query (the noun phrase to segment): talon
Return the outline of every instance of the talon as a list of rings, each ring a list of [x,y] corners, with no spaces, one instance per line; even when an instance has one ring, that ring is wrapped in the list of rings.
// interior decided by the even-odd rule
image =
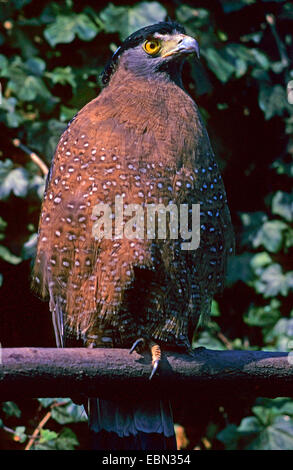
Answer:
[[[161,360],[161,350],[159,345],[157,344],[153,344],[151,348],[152,360],[153,367],[150,375],[149,380],[151,380],[158,368],[160,360]]]
[[[153,362],[153,366],[152,371],[149,377],[149,380],[151,380],[155,373],[158,367],[159,363],[159,359],[158,359]]]
[[[144,339],[142,338],[140,338],[136,340],[132,346],[129,352],[131,354],[137,347],[140,343],[144,343]]]

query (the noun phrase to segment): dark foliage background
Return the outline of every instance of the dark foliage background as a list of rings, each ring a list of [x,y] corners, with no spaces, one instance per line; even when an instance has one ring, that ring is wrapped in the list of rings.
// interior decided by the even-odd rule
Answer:
[[[0,340],[3,347],[40,346],[44,347],[55,346],[48,306],[39,301],[30,291],[29,282],[31,263],[34,254],[39,213],[45,178],[40,169],[21,148],[12,143],[17,138],[49,164],[59,137],[71,117],[100,91],[99,75],[110,55],[127,35],[140,27],[162,20],[168,15],[184,25],[188,33],[197,37],[201,46],[201,64],[187,63],[184,69],[185,87],[200,107],[223,173],[237,239],[236,256],[231,260],[225,292],[213,302],[213,314],[209,327],[195,338],[194,346],[202,345],[217,349],[244,349],[293,350],[292,271],[292,203],[293,105],[289,104],[286,87],[293,76],[293,43],[292,36],[293,4],[284,0],[247,0],[135,2],[131,0],[111,3],[99,1],[0,0],[0,66],[1,88],[0,119],[0,281],[1,285]],[[194,449],[293,449],[293,400],[289,398],[267,399],[258,398],[256,402],[223,400],[219,402],[216,393],[203,403],[185,403],[184,390],[180,390],[182,399],[174,408],[179,448]],[[87,449],[87,427],[81,409],[67,399],[20,400],[16,403],[4,402],[0,412],[0,448],[5,449]],[[39,424],[40,430],[30,442],[30,437]]]

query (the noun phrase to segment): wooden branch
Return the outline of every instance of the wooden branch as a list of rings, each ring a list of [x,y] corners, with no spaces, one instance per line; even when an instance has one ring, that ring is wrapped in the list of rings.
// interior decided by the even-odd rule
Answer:
[[[28,155],[31,159],[40,169],[44,175],[45,176],[47,176],[49,170],[46,164],[36,153],[31,151],[27,146],[23,145],[19,139],[15,138],[12,142],[15,147],[18,147]]]
[[[190,355],[168,352],[164,352],[159,371],[150,382],[151,361],[148,353],[142,356],[134,352],[131,356],[126,349],[98,349],[76,348],[61,349],[25,348],[3,348],[0,369],[0,400],[10,400],[19,397],[66,397],[83,393],[89,396],[107,397],[108,399],[123,398],[130,399],[137,396],[151,398],[155,395],[178,399],[191,400],[215,396],[228,396],[232,399],[250,396],[264,396],[268,397],[293,396],[293,372],[292,357],[283,352],[245,351],[217,351],[200,348]]]

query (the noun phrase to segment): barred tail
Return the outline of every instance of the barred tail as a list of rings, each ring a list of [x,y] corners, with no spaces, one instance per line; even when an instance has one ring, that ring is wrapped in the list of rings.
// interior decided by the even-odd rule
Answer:
[[[145,402],[115,402],[94,398],[89,398],[88,402],[89,420],[89,425],[91,436],[93,449],[98,450],[176,450],[176,443],[171,406],[169,402],[164,400],[159,400],[143,403]]]

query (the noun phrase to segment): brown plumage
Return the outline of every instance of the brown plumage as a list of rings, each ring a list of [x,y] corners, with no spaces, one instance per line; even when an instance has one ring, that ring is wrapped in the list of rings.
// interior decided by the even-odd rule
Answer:
[[[212,296],[223,287],[226,260],[233,243],[231,224],[225,191],[208,137],[196,105],[181,85],[180,66],[184,53],[179,54],[180,61],[165,59],[168,67],[145,73],[145,63],[132,62],[132,53],[143,54],[141,43],[157,30],[162,36],[161,40],[183,33],[183,29],[174,23],[162,23],[140,31],[126,40],[119,53],[107,67],[104,77],[108,83],[99,96],[84,107],[67,127],[58,144],[49,177],[40,220],[38,248],[33,276],[34,286],[43,297],[49,297],[58,346],[64,346],[69,336],[80,338],[86,346],[129,347],[139,336],[170,346],[189,347],[190,337],[201,316],[208,317]],[[138,204],[143,207],[147,204],[201,204],[201,236],[199,249],[188,251],[181,249],[182,239],[131,239],[95,240],[92,231],[97,218],[94,213],[95,204],[106,203],[115,212],[114,204],[116,195],[123,196],[123,204]],[[153,64],[155,59],[148,57],[149,63]]]

